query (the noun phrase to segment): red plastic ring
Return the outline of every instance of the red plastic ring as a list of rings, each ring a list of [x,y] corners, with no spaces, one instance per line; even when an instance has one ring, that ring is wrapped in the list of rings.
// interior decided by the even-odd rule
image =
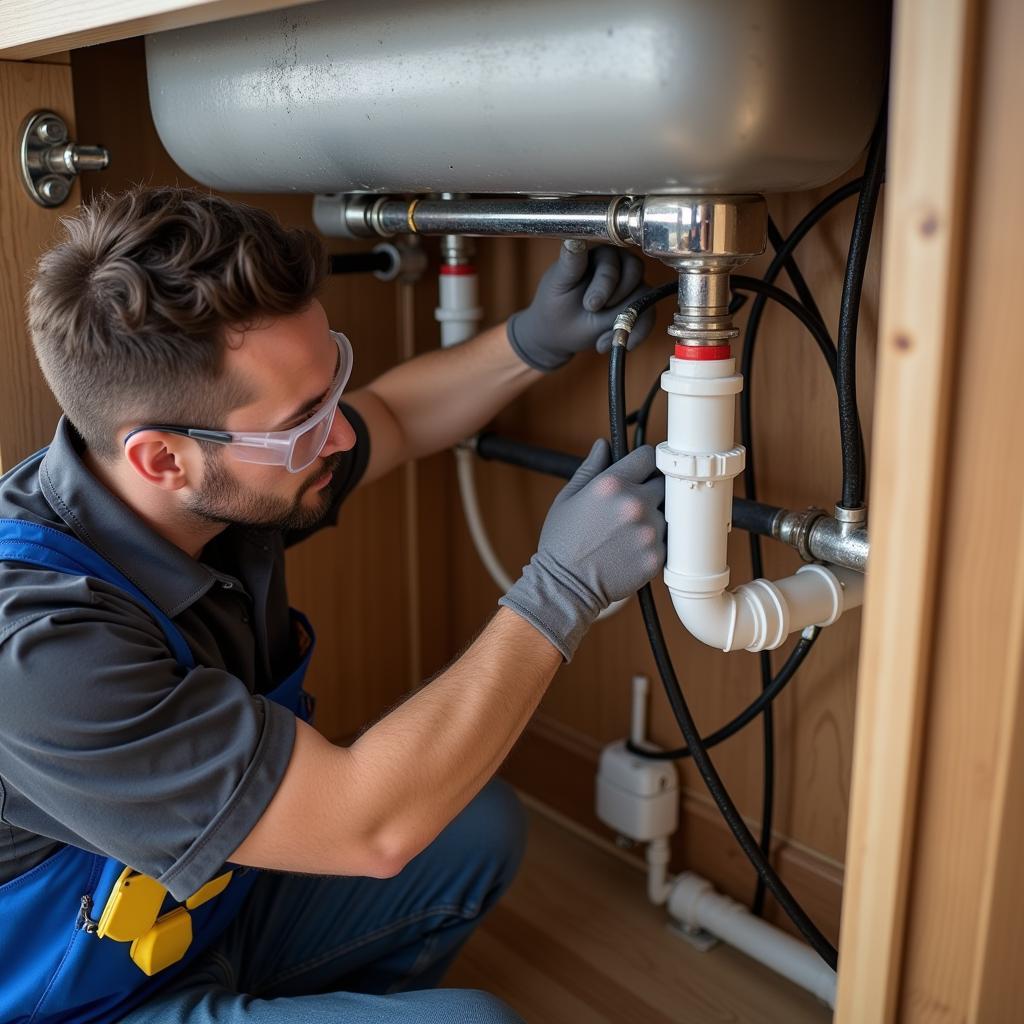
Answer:
[[[675,349],[675,358],[690,360],[719,360],[731,358],[731,346],[727,344],[716,346],[692,346],[676,344]]]

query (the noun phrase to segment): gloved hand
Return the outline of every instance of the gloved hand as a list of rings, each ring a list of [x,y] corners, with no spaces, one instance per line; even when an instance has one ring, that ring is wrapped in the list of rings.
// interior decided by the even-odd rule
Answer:
[[[518,356],[531,367],[546,372],[562,367],[576,353],[596,345],[597,351],[606,353],[610,347],[614,320],[620,309],[649,290],[643,282],[643,263],[636,255],[607,244],[590,250],[579,240],[565,240],[558,258],[543,275],[530,306],[512,315],[507,323],[507,337]],[[627,348],[632,349],[646,337],[655,321],[652,309],[641,315],[630,336]]]
[[[633,593],[656,575],[665,562],[664,477],[656,473],[655,453],[651,445],[638,448],[611,467],[608,442],[601,438],[554,501],[545,520],[537,551],[519,579],[499,602],[533,624],[569,661],[595,617],[610,603]]]

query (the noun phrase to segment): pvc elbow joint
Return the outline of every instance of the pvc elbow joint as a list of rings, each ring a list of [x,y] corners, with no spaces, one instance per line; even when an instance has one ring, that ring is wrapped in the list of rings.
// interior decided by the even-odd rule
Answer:
[[[857,573],[837,566],[808,565],[802,567],[795,575],[775,582],[759,579],[730,591],[722,590],[712,593],[687,592],[678,588],[676,575],[666,570],[666,580],[677,616],[690,633],[706,644],[726,652],[743,649],[753,652],[776,649],[793,633],[812,625],[825,626],[834,623],[843,612],[860,604],[863,596],[863,578]]]

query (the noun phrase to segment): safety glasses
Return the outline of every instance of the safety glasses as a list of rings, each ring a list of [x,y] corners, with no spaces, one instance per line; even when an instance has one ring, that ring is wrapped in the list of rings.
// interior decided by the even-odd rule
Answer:
[[[299,426],[283,431],[257,432],[239,432],[161,424],[136,427],[125,438],[125,444],[135,434],[145,430],[157,430],[226,446],[235,458],[244,462],[284,466],[290,473],[297,473],[309,467],[320,454],[329,436],[340,398],[351,374],[353,359],[352,347],[346,336],[340,332],[330,331],[339,351],[338,369],[329,394],[313,414]]]

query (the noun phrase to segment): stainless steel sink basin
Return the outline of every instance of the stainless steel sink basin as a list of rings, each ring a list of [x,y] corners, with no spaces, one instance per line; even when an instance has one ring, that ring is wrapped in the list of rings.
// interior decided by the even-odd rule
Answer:
[[[852,165],[865,145],[880,103],[888,43],[888,4],[882,0],[593,0],[435,0],[331,0],[152,36],[146,40],[150,97],[156,126],[169,153],[190,175],[224,190],[520,193],[537,195],[766,192],[809,188],[831,180]]]

